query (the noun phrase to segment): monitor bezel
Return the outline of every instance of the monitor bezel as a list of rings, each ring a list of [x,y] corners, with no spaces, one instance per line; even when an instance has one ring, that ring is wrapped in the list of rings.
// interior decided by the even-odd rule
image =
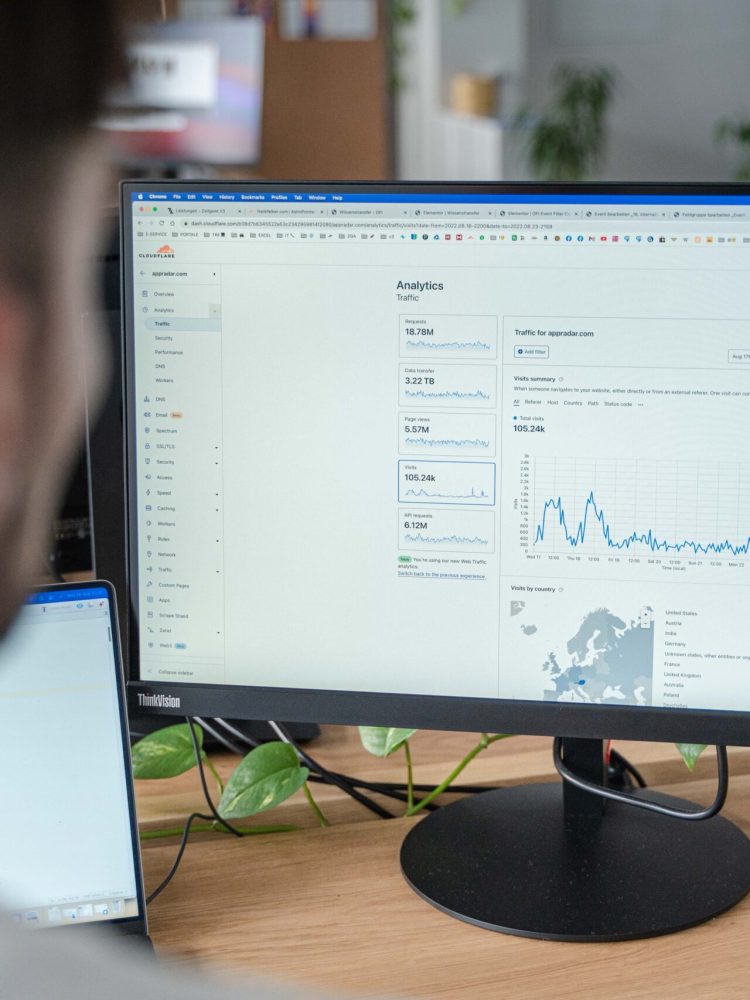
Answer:
[[[551,184],[531,182],[461,183],[426,182],[194,181],[133,181],[121,183],[121,230],[123,349],[123,391],[125,450],[128,610],[130,673],[127,688],[132,711],[167,715],[264,719],[355,725],[391,726],[460,731],[485,731],[585,738],[666,741],[750,746],[750,711],[623,706],[373,692],[264,687],[142,680],[139,671],[140,648],[138,615],[137,538],[135,456],[135,411],[130,395],[134,380],[133,267],[131,194],[148,191],[333,193],[352,194],[406,194],[593,196],[750,197],[750,184],[711,182],[612,183],[608,182]],[[162,694],[176,699],[174,704],[145,705],[142,698]]]

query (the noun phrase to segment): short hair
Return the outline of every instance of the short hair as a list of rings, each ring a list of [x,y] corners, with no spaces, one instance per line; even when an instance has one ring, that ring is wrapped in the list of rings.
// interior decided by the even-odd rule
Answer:
[[[45,267],[45,220],[49,215],[55,187],[55,170],[64,167],[64,160],[85,138],[89,126],[98,113],[107,87],[123,75],[117,0],[0,0],[0,278],[38,291]]]

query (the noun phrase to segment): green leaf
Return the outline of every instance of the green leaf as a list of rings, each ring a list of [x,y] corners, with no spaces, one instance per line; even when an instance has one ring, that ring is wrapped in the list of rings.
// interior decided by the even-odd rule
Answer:
[[[397,750],[416,733],[417,729],[406,729],[382,727],[365,727],[359,726],[359,733],[362,744],[367,751],[375,756],[384,758],[389,756]]]
[[[191,769],[196,764],[194,748],[188,725],[183,723],[158,730],[137,742],[131,749],[133,774],[136,779],[155,779],[175,777]],[[206,757],[202,750],[203,730],[196,724],[195,731],[198,745],[201,749],[201,756]]]
[[[676,746],[689,770],[693,771],[699,757],[706,748],[706,744],[693,744],[677,743]]]
[[[264,744],[252,750],[241,762],[230,777],[220,801],[218,809],[221,815],[227,818],[237,818],[251,816],[274,807],[291,796],[302,787],[309,775],[309,770],[301,765],[293,748],[285,743],[277,741]]]

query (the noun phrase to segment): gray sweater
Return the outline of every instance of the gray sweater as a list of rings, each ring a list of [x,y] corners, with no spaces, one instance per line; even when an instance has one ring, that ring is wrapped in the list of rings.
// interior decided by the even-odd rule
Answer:
[[[163,967],[143,946],[107,933],[71,933],[54,930],[32,931],[14,928],[0,918],[0,1000],[249,1000],[314,1000],[315,995],[304,988],[289,988],[258,979],[226,979],[211,977],[193,969]]]

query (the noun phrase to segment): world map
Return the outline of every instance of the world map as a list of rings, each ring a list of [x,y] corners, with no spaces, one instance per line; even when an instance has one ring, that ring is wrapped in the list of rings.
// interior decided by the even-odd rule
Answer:
[[[585,615],[577,631],[567,642],[564,657],[551,650],[542,667],[550,683],[544,691],[544,699],[549,701],[633,705],[650,705],[652,701],[652,688],[654,649],[653,609],[648,605],[641,607],[638,617],[627,622],[605,607],[598,608]]]

